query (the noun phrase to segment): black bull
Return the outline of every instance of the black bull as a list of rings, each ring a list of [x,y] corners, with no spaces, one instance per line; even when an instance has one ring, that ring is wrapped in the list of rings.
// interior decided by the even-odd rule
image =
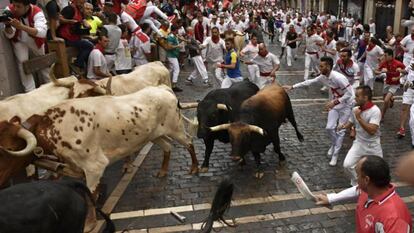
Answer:
[[[291,103],[289,97],[282,87],[274,84],[266,87],[242,103],[236,121],[232,123],[227,123],[210,128],[214,132],[219,132],[225,130],[229,133],[232,149],[231,156],[242,159],[250,150],[254,155],[258,171],[256,177],[261,178],[263,175],[260,164],[260,153],[263,153],[268,145],[273,142],[275,152],[279,155],[280,162],[285,161],[285,157],[281,151],[280,147],[279,128],[282,123],[287,119],[291,123],[295,130],[299,141],[303,141],[303,137],[297,127]]]
[[[207,172],[209,165],[209,159],[214,146],[214,142],[216,139],[224,143],[229,143],[229,136],[227,131],[215,132],[211,132],[209,128],[218,125],[233,122],[238,114],[238,112],[243,101],[256,94],[259,89],[256,85],[247,80],[244,81],[233,85],[230,88],[214,90],[208,93],[204,99],[198,104],[197,111],[197,118],[199,123],[197,137],[203,139],[206,147],[204,161],[202,165],[201,172]]]
[[[84,233],[85,220],[88,212],[88,202],[93,202],[91,194],[89,190],[83,183],[76,181],[37,181],[39,182],[26,183],[13,186],[3,190],[0,193],[0,233],[21,233],[25,232],[36,233]],[[107,222],[106,230],[102,231],[108,233],[115,232],[114,225],[107,215],[103,214],[99,209],[96,210],[104,217]]]

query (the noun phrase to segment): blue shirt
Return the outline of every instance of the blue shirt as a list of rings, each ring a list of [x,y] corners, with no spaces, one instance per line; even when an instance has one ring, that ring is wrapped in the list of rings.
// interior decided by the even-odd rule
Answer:
[[[235,78],[242,77],[240,69],[240,62],[234,49],[231,49],[233,50],[227,52],[224,57],[224,62],[226,65],[230,65],[236,63],[236,65],[234,69],[227,69],[227,76],[231,78]]]

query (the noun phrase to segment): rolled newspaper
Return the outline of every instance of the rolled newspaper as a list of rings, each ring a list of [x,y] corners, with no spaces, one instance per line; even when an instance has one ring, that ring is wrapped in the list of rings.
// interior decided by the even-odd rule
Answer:
[[[308,200],[316,201],[316,197],[314,195],[309,189],[308,187],[299,174],[296,171],[292,173],[291,181],[293,182],[301,194]]]

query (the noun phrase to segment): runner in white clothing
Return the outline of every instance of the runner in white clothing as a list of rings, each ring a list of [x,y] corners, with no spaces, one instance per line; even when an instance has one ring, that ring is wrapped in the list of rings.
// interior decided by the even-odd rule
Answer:
[[[307,29],[307,33],[308,37],[306,39],[306,45],[305,66],[305,72],[304,79],[308,81],[310,69],[312,69],[314,72],[319,73],[318,65],[319,63],[319,53],[321,49],[321,45],[323,45],[324,41],[324,39],[320,36],[316,34],[316,30],[315,26],[309,26]]]
[[[351,185],[353,186],[357,185],[357,174],[355,168],[359,160],[364,156],[376,156],[383,157],[383,155],[380,140],[380,131],[381,111],[377,106],[372,103],[372,91],[369,86],[364,85],[357,88],[355,100],[357,107],[353,108],[352,116],[346,124],[342,124],[337,128],[341,131],[355,126],[356,132],[356,138],[347,154],[343,165],[345,170],[349,172],[351,176]]]
[[[353,19],[351,14],[349,14],[347,15],[349,16],[344,18],[344,22],[346,27],[345,32],[345,41],[351,41],[353,32],[354,19]]]
[[[414,46],[414,26],[412,26],[411,29],[411,34],[404,37],[403,40],[401,40],[400,44],[402,48],[404,51],[404,55],[403,62],[406,67],[410,66],[411,59],[413,58]]]
[[[204,41],[201,47],[207,50],[206,53],[206,61],[209,63],[213,64],[215,68],[215,76],[219,82],[220,83],[223,81],[224,77],[224,73],[223,69],[219,68],[214,64],[221,63],[225,60],[223,60],[225,49],[225,44],[224,40],[220,38],[219,30],[217,27],[213,27],[211,31],[212,35],[211,37],[207,37]]]
[[[354,91],[347,78],[339,72],[333,71],[333,60],[329,57],[321,57],[320,68],[321,75],[314,79],[304,81],[291,86],[283,86],[287,90],[307,86],[320,82],[331,90],[330,100],[325,106],[327,110],[329,110],[326,128],[328,134],[331,140],[331,146],[328,152],[328,156],[332,156],[330,163],[331,166],[335,166],[337,162],[339,152],[342,146],[343,139],[345,134],[345,130],[337,130],[337,125],[345,124],[348,120],[350,115],[354,97]]]
[[[256,81],[255,84],[261,89],[267,85],[268,85],[274,82],[276,77],[276,71],[279,70],[280,66],[280,62],[276,55],[272,53],[268,52],[268,51],[264,43],[260,43],[258,47],[259,49],[258,54],[249,62],[244,62],[247,64],[255,64],[258,66],[260,75]]]
[[[382,49],[377,45],[379,41],[375,38],[370,38],[367,48],[364,54],[359,60],[366,56],[366,60],[364,66],[364,75],[363,73],[364,80],[364,84],[367,85],[373,90],[375,78],[374,70],[377,69],[380,60],[384,53]]]
[[[250,43],[245,46],[240,53],[241,58],[246,61],[250,61],[257,55],[259,50],[257,42],[257,38],[256,35],[252,34],[250,41]],[[256,81],[259,77],[259,73],[258,75],[259,70],[258,66],[255,64],[249,64],[251,65],[247,65],[247,67],[249,74],[249,78],[251,82],[256,83]]]

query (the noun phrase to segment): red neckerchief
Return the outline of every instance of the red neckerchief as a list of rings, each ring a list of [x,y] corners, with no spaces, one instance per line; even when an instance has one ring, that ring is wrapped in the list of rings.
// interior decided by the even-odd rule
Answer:
[[[97,49],[103,53],[104,53],[105,49],[99,44],[96,44],[95,47],[95,49]]]
[[[368,101],[368,102],[364,104],[364,105],[359,107],[360,110],[363,111],[367,110],[373,107],[375,105],[371,102],[373,101]]]
[[[337,62],[337,63],[341,69],[341,71],[343,67],[343,69],[348,68],[349,68],[353,66],[353,61],[350,59],[347,64],[344,64],[343,60],[341,59],[340,58]]]
[[[267,50],[266,55],[265,53],[263,57],[263,54],[259,53],[258,53],[261,57],[265,58],[268,54],[269,52]]]
[[[220,38],[219,36],[212,36],[211,38],[213,42],[213,43],[217,44],[219,42]]]
[[[376,45],[373,45],[373,47],[370,43],[367,48],[367,51],[371,51]]]

